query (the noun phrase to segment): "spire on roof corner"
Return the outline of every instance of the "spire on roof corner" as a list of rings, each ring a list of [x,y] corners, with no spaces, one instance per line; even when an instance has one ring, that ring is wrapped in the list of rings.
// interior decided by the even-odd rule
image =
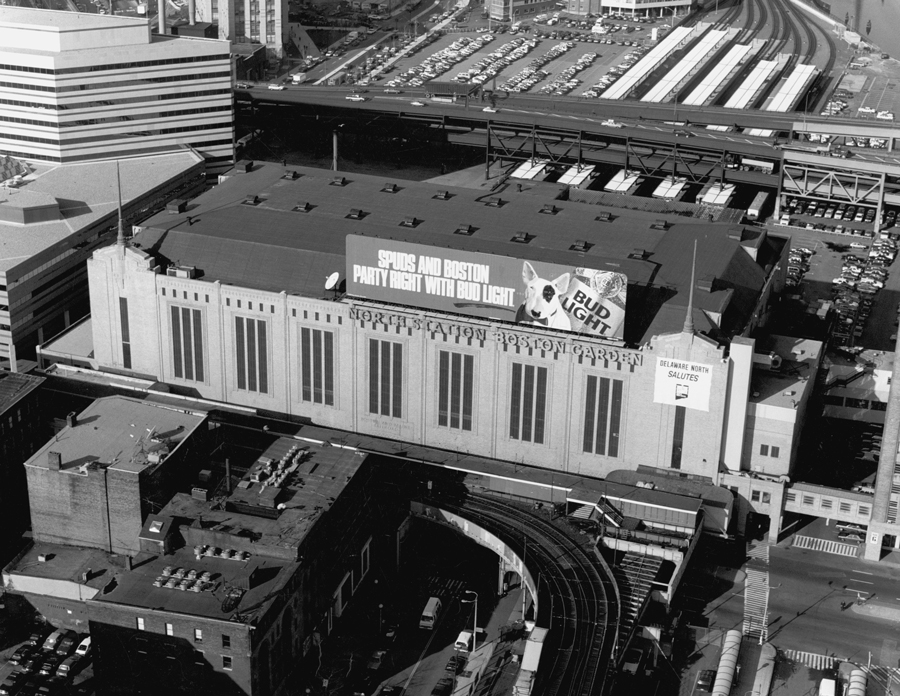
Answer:
[[[693,253],[691,272],[691,281],[689,291],[689,300],[685,320],[683,327],[683,333],[694,334],[693,311],[693,300],[695,280],[697,242],[695,238]]]
[[[121,182],[120,179],[119,160],[116,160],[117,189],[118,211],[118,215],[117,246],[124,247],[126,243],[124,232],[122,210]]]

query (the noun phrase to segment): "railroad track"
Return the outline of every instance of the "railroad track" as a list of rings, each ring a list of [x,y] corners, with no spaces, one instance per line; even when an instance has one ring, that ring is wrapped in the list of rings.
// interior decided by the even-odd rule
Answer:
[[[534,692],[547,696],[599,696],[605,693],[609,671],[613,669],[619,611],[613,578],[592,554],[543,516],[494,497],[470,493],[459,507],[440,501],[440,506],[457,512],[493,531],[520,554],[535,577],[539,597],[537,623],[550,629],[542,658],[542,668],[537,674]]]

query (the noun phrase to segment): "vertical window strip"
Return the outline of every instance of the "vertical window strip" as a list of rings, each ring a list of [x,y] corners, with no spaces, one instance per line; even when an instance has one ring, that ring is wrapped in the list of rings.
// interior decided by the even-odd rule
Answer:
[[[675,406],[675,414],[673,440],[671,460],[671,468],[676,469],[681,468],[686,409],[682,406]]]
[[[201,310],[193,310],[194,344],[195,374],[197,381],[204,381],[204,370],[203,345],[201,315]]]
[[[268,394],[268,377],[267,344],[266,323],[261,320],[257,320],[257,335],[258,333],[257,347],[258,353],[257,358],[257,362],[259,374],[258,380],[259,384],[259,393]]]
[[[594,452],[594,429],[596,414],[596,401],[597,379],[595,376],[589,375],[587,379],[585,401],[584,430],[583,435],[583,452]]]
[[[246,348],[247,364],[247,382],[249,391],[257,391],[257,362],[256,357],[257,353],[256,334],[255,328],[256,321],[251,319],[246,319],[246,334],[247,344]]]
[[[182,361],[181,334],[180,317],[180,312],[178,307],[172,306],[171,313],[173,346],[174,374],[176,378],[183,378]]]
[[[438,426],[448,426],[449,422],[448,418],[449,400],[449,375],[450,353],[446,351],[439,351],[438,380]]]
[[[463,361],[464,365],[463,388],[462,427],[463,430],[472,431],[473,394],[474,376],[474,357],[471,355],[465,355]]]
[[[609,437],[608,455],[612,457],[617,457],[619,452],[619,434],[622,402],[623,384],[622,380],[612,380],[612,398],[610,412]]]
[[[184,352],[183,362],[184,366],[185,379],[193,380],[193,365],[192,342],[191,315],[190,309],[182,308],[182,323],[183,339],[182,343]]]
[[[598,411],[596,433],[595,453],[602,455],[606,455],[607,424],[608,420],[609,392],[609,384],[610,380],[607,378],[600,378],[599,382],[598,399]]]
[[[547,369],[543,367],[538,367],[537,372],[534,431],[534,437],[533,441],[536,443],[544,443],[545,410],[546,406],[546,391]]]
[[[246,381],[245,345],[244,319],[240,317],[235,317],[235,331],[237,355],[237,385],[238,389],[246,389],[247,386]]]
[[[322,330],[313,330],[313,345],[312,349],[313,367],[313,401],[316,403],[323,403],[323,397],[322,393],[323,389],[322,380]]]
[[[402,383],[403,379],[402,360],[402,345],[398,343],[393,343],[393,372],[392,376],[393,384],[393,405],[392,416],[398,418],[402,417]]]
[[[391,365],[391,344],[387,341],[381,341],[381,396],[380,411],[381,415],[390,415],[390,403],[391,385],[390,381]]]
[[[462,356],[458,353],[452,353],[451,358],[450,395],[450,428],[460,428],[461,374]]]
[[[303,401],[312,401],[311,386],[311,350],[310,346],[311,332],[310,328],[301,328],[301,397]]]
[[[324,404],[330,406],[334,405],[334,379],[333,372],[334,368],[333,347],[333,336],[332,332],[323,332],[324,374]]]
[[[128,311],[128,303],[127,298],[121,297],[119,299],[120,316],[122,343],[123,366],[127,369],[131,369],[130,335],[130,331]]]
[[[534,397],[535,367],[527,364],[524,368],[524,378],[522,404],[522,422],[521,429],[522,435],[521,439],[527,441],[531,441],[532,437],[532,432]]]
[[[510,402],[510,438],[519,439],[521,411],[521,395],[522,365],[518,363],[513,363],[512,368],[512,378]]]
[[[379,405],[379,352],[380,342],[375,339],[370,339],[369,344],[370,363],[369,368],[369,412],[376,414],[379,412],[378,403]]]

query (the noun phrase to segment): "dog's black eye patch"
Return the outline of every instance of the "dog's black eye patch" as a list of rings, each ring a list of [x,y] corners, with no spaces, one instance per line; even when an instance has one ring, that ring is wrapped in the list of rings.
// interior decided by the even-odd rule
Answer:
[[[548,284],[544,288],[543,293],[543,297],[545,301],[551,301],[556,294],[554,286]]]

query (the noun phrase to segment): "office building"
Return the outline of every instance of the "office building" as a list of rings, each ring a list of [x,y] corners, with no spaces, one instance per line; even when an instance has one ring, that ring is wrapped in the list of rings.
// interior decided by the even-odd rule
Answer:
[[[268,58],[275,60],[283,56],[287,40],[289,7],[287,0],[218,0],[196,0],[196,20],[203,22],[209,22],[218,26],[219,38],[238,44],[246,43],[264,44]]]
[[[86,272],[86,260],[94,250],[115,240],[118,221],[119,190],[121,190],[122,214],[126,224],[162,208],[173,199],[194,195],[205,186],[205,166],[201,156],[188,150],[178,152],[113,161],[61,165],[39,164],[25,167],[27,174],[16,179],[14,187],[0,189],[0,243],[4,252],[0,258],[0,365],[17,372],[26,369],[35,355],[35,347],[89,314]]]
[[[5,124],[0,136],[0,153],[35,162],[73,163],[191,149],[203,156],[211,169],[226,167],[233,159],[233,118],[231,60],[227,41],[152,34],[149,19],[5,6],[0,11],[0,119]]]

